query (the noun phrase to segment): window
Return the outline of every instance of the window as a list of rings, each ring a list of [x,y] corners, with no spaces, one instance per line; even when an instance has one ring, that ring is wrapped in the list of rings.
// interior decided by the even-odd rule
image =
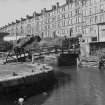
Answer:
[[[89,28],[87,26],[86,28],[86,34],[90,33],[89,32]]]
[[[65,17],[65,14],[62,14],[62,19],[66,18]]]
[[[68,18],[68,14],[65,14],[65,18]]]
[[[82,22],[82,18],[80,17],[78,17],[78,22],[81,23]]]
[[[92,8],[90,8],[90,15],[92,15]]]
[[[86,2],[86,6],[89,6],[90,4],[90,0],[87,0]]]
[[[62,25],[62,21],[60,21],[60,28]]]
[[[72,25],[72,19],[70,19],[69,24]]]
[[[90,17],[90,24],[94,24],[94,17]]]
[[[66,5],[65,9],[67,12],[68,8],[68,5]]]
[[[65,26],[65,20],[63,20],[63,22],[62,26]]]
[[[68,25],[71,25],[71,20],[68,20]]]
[[[72,17],[72,11],[70,11],[70,17]]]
[[[72,21],[73,24],[77,23],[76,22],[76,18],[73,18]]]
[[[71,27],[69,31],[70,31],[70,37],[72,35],[73,31],[73,29]]]
[[[60,20],[60,15],[58,15],[58,20]]]
[[[86,28],[83,29],[83,34],[86,34]]]
[[[70,15],[68,12],[68,17],[69,19]]]
[[[86,9],[86,16],[90,15],[90,13],[89,9]]]
[[[65,7],[63,7],[62,10],[63,13],[65,11]]]
[[[91,40],[92,42],[97,41],[97,37],[92,37]]]
[[[89,25],[90,23],[90,18],[88,17],[86,17],[85,20],[86,25]]]
[[[60,19],[62,19],[62,15],[60,13],[59,18]]]
[[[81,14],[81,9],[78,9],[78,14]]]
[[[72,11],[72,16],[75,16],[75,10]]]
[[[60,13],[60,9],[57,9],[57,13]]]
[[[95,7],[95,13],[99,13],[100,11],[100,6],[99,5]]]
[[[78,9],[76,9],[75,12],[76,15],[78,15]]]
[[[90,32],[93,32],[94,29],[91,25],[90,30]]]
[[[85,9],[81,12],[83,12],[83,16],[86,16],[86,10]]]
[[[62,34],[65,34],[65,30],[63,28],[62,30]]]
[[[78,1],[78,5],[81,6],[82,6],[82,2],[80,1]]]
[[[98,16],[95,16],[95,22],[96,24],[98,20]]]
[[[100,5],[100,12],[104,12],[104,5]]]
[[[62,12],[62,8],[60,8],[59,10],[60,14]]]
[[[100,22],[104,22],[104,14],[103,14],[101,15],[100,16]]]
[[[60,27],[60,22],[58,22],[58,27]]]
[[[76,19],[76,23],[78,23],[78,16]]]

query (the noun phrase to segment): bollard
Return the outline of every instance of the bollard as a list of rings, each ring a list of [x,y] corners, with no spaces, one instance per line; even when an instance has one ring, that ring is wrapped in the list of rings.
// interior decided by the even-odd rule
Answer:
[[[18,101],[20,105],[23,105],[24,99],[25,98],[19,98]]]
[[[76,60],[77,60],[77,71],[80,63],[80,62],[78,58],[78,56]]]
[[[19,75],[14,72],[13,73],[13,76],[16,76]]]
[[[33,68],[32,71],[33,72],[34,72]]]
[[[35,60],[34,55],[32,55],[32,64],[34,64]]]
[[[43,95],[46,96],[49,94],[47,92],[43,92]]]

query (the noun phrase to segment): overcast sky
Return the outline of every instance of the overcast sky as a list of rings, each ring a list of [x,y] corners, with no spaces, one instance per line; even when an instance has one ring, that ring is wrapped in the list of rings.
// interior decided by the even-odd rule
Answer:
[[[41,9],[46,8],[48,9],[52,7],[50,6],[56,4],[56,2],[59,2],[61,4],[65,3],[65,0],[0,0],[0,27],[12,22],[13,21],[17,20],[15,19],[20,19],[22,17],[24,18],[27,14],[32,15],[33,12],[35,11],[40,12]]]

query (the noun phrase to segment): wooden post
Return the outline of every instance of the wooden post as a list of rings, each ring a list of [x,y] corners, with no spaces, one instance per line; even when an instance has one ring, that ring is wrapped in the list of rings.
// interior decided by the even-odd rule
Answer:
[[[34,64],[34,55],[32,53],[32,64]]]
[[[76,60],[77,60],[77,68],[78,70],[79,63],[78,56]]]
[[[98,27],[98,41],[99,43],[100,39],[99,36],[100,38],[99,31],[99,25],[97,25]]]

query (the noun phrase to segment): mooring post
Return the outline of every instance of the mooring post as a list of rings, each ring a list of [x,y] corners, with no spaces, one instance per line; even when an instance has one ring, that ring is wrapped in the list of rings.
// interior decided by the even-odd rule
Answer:
[[[18,101],[20,105],[23,105],[24,99],[25,98],[19,98],[19,99]]]
[[[32,53],[32,63],[33,65],[35,61],[34,56]]]
[[[78,69],[80,62],[79,57],[76,58],[77,62],[77,69]]]

